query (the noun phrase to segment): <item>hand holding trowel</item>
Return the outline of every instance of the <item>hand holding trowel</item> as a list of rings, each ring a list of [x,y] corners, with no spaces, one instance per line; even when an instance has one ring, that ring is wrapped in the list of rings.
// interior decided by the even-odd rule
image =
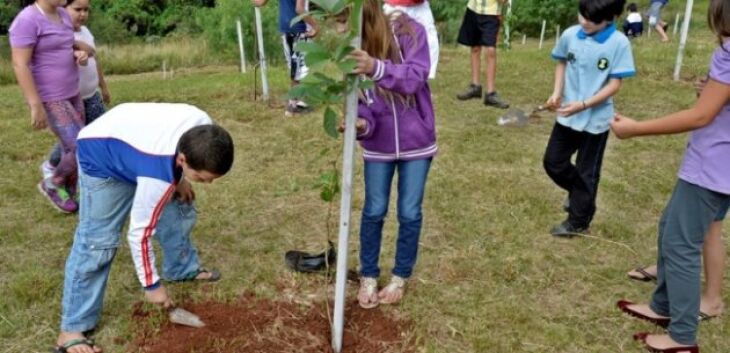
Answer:
[[[518,108],[513,108],[509,110],[503,115],[498,118],[498,124],[505,126],[523,126],[527,124],[531,118],[539,118],[538,113],[542,112],[546,110],[555,110],[552,106],[547,104],[543,105],[540,105],[531,110],[532,111],[528,114],[524,111]]]

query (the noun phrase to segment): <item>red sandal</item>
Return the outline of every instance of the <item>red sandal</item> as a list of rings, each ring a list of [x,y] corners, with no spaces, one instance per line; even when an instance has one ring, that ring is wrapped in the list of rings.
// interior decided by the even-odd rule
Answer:
[[[669,325],[671,320],[668,318],[653,318],[640,313],[634,310],[629,308],[630,305],[634,305],[637,304],[627,300],[619,300],[617,303],[617,307],[623,312],[629,315],[652,323],[663,328],[667,328]]]
[[[647,332],[640,332],[633,335],[635,340],[643,342],[645,347],[649,352],[660,353],[700,353],[699,347],[698,345],[690,346],[675,347],[663,349],[656,348],[649,346],[645,339],[651,334]]]

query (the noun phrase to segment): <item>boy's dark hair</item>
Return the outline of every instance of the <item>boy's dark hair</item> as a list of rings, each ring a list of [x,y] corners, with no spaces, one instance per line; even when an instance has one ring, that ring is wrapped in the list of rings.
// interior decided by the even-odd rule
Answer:
[[[626,1],[627,0],[580,0],[579,5],[579,13],[586,19],[594,23],[600,23],[604,21],[614,21],[623,11]]]
[[[177,150],[185,155],[187,164],[194,170],[199,171],[206,171],[221,176],[227,173],[230,169],[232,165],[234,157],[234,147],[232,139],[229,133],[224,129],[217,125],[201,125],[193,128],[185,132],[181,137],[178,143]]]
[[[711,30],[717,35],[719,43],[725,51],[724,39],[730,37],[730,4],[725,0],[712,0],[708,9],[708,23]]]
[[[636,3],[630,3],[627,8],[627,11],[630,12],[638,12],[638,7]]]

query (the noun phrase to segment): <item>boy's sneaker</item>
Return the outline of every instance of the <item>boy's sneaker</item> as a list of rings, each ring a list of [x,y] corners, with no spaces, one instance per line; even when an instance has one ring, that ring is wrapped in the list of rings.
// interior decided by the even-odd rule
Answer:
[[[297,115],[303,114],[308,112],[311,111],[311,108],[305,104],[302,106],[299,105],[299,102],[295,101],[290,101],[287,105],[286,107],[285,114],[286,117],[293,117]]]
[[[52,177],[55,170],[55,167],[52,166],[48,160],[46,160],[41,164],[40,169],[44,180],[45,179]]]
[[[587,235],[590,233],[588,227],[576,227],[571,224],[566,220],[560,224],[553,227],[550,232],[553,236],[557,237],[570,238],[577,236]]]
[[[307,113],[312,111],[312,108],[305,102],[301,100],[297,100],[295,104],[297,104],[296,105],[302,113]]]
[[[462,100],[466,100],[476,98],[480,98],[482,94],[482,86],[480,85],[476,85],[472,83],[469,86],[464,92],[457,94],[457,99]]]
[[[505,109],[509,108],[510,105],[499,96],[495,90],[494,92],[488,93],[487,92],[484,96],[483,104],[489,106],[493,106],[501,109]]]
[[[47,187],[45,181],[41,181],[38,185],[38,189],[44,197],[45,197],[49,200],[53,207],[64,213],[73,213],[77,211],[78,207],[77,203],[73,200],[67,191],[63,187],[51,188]]]

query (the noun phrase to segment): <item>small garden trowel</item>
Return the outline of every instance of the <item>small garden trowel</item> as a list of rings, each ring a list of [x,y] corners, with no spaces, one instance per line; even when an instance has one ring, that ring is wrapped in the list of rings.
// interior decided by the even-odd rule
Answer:
[[[549,109],[549,106],[545,105],[540,105],[531,111],[529,115],[522,110],[517,108],[513,108],[509,110],[503,115],[499,117],[497,123],[502,126],[523,126],[527,124],[530,118],[539,117],[538,113]]]
[[[181,325],[197,328],[201,328],[205,326],[201,319],[196,315],[186,310],[179,307],[173,307],[169,309],[169,316],[170,322]]]

